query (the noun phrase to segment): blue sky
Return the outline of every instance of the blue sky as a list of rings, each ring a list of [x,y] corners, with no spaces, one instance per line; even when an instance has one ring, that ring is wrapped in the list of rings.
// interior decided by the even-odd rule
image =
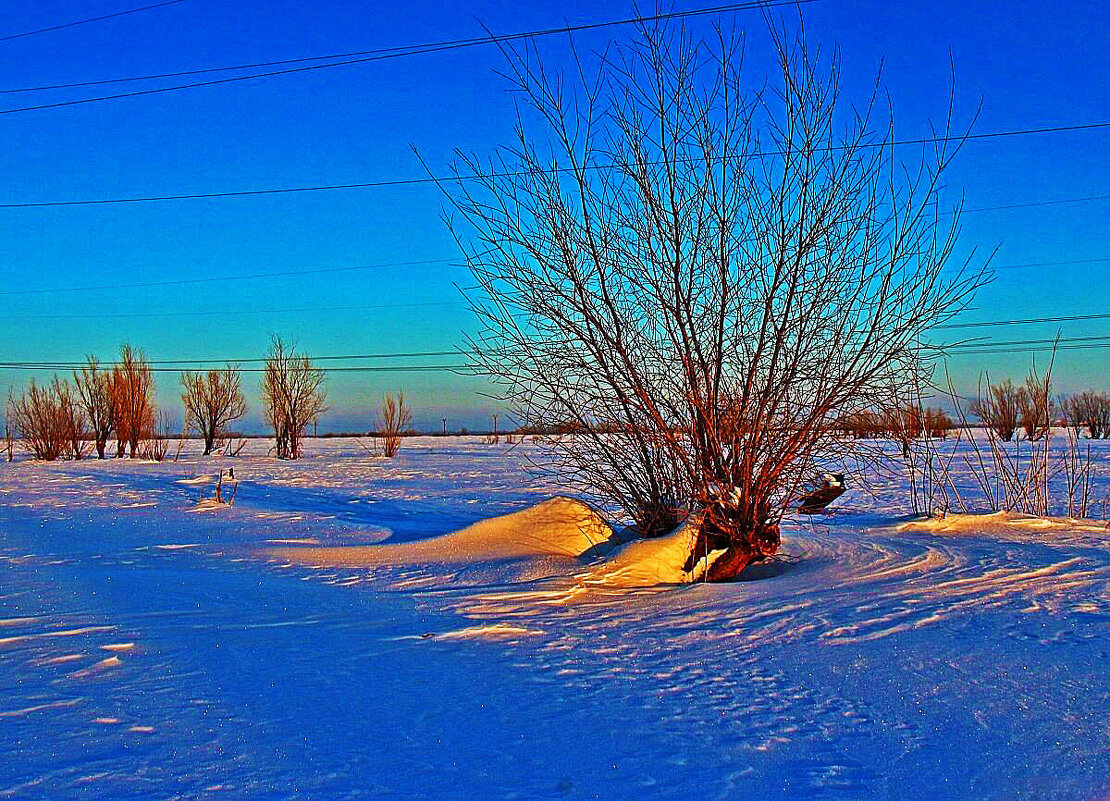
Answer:
[[[126,339],[155,359],[250,357],[264,354],[271,331],[295,338],[308,353],[331,354],[451,349],[472,323],[461,304],[270,314],[272,309],[457,302],[467,274],[450,262],[458,255],[440,218],[442,201],[428,186],[110,206],[0,210],[0,292],[437,260],[443,263],[248,281],[36,295],[0,294],[0,360],[74,360],[91,351],[108,359]],[[410,149],[414,144],[435,168],[448,162],[455,147],[487,153],[511,134],[512,100],[495,72],[500,60],[495,48],[481,47],[171,93],[0,116],[0,203],[221,191],[413,177],[423,171]],[[1110,120],[1110,15],[1102,3],[904,2],[822,0],[805,6],[812,37],[842,48],[848,96],[865,92],[882,61],[902,136],[919,136],[946,111],[950,49],[957,74],[957,113],[966,116],[983,100],[978,132]],[[187,0],[164,8],[0,43],[0,89],[290,58],[482,35],[481,23],[500,33],[628,16],[624,2],[412,3]],[[969,209],[1110,194],[1110,130],[970,142],[947,177],[951,194],[965,193]],[[962,242],[986,251],[999,246],[996,265],[1110,258],[1110,201],[968,213]],[[497,409],[480,381],[441,373],[332,374],[330,428],[365,428],[381,392],[402,387],[413,401],[419,428],[483,426]],[[1001,270],[966,320],[1110,312],[1108,262]],[[0,36],[143,5],[136,0],[45,0],[8,3],[0,13]],[[1110,387],[1110,349],[1061,352],[1057,372],[1062,390]],[[1029,368],[1027,354],[953,358],[955,378],[969,389],[978,370],[1019,378]],[[98,89],[0,95],[0,110],[103,93]],[[999,341],[1052,336],[1059,325],[976,330]],[[1110,320],[1063,324],[1064,336],[1110,335]],[[755,78],[763,26],[757,14],[739,16],[751,33]],[[176,376],[158,374],[160,400],[176,409]],[[566,58],[565,43],[553,39],[540,45],[554,64]],[[579,44],[592,49],[622,30],[580,36]],[[27,373],[2,371],[0,388],[25,382]],[[247,376],[253,419],[257,424],[256,381]]]

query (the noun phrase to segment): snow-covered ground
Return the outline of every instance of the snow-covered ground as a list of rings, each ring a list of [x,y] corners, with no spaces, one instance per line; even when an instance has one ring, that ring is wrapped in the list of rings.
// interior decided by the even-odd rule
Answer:
[[[783,552],[798,559],[742,583],[629,589],[575,579],[582,564],[559,556],[522,570],[487,562],[322,567],[288,556],[300,548],[415,542],[527,507],[562,491],[523,473],[527,449],[449,438],[410,439],[396,461],[370,458],[352,440],[309,441],[307,459],[289,464],[265,457],[265,442],[251,441],[244,459],[201,458],[193,442],[179,462],[84,461],[43,464],[21,460],[0,469],[0,798],[677,798],[1100,799],[1110,797],[1110,536],[1098,525],[1038,525],[981,521],[909,526],[903,482],[876,479],[871,491],[850,490],[829,514],[787,524]],[[231,465],[241,479],[234,508],[205,505],[216,471]],[[1110,445],[1097,443],[1098,499],[1110,492]]]

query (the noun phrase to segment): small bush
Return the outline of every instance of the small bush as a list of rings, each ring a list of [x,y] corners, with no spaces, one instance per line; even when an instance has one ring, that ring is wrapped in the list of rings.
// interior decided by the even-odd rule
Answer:
[[[380,427],[383,440],[382,455],[387,458],[394,458],[399,451],[404,434],[409,432],[411,428],[412,417],[411,410],[406,406],[403,392],[398,392],[396,397],[390,394],[384,396],[380,411],[381,426]]]
[[[988,385],[987,395],[972,402],[969,407],[970,412],[980,418],[984,425],[1005,442],[1011,441],[1018,427],[1023,408],[1027,405],[1024,387],[1015,387],[1009,379],[995,385]]]
[[[31,379],[26,390],[21,395],[9,399],[10,426],[18,433],[22,443],[36,459],[51,461],[66,457],[80,459],[84,451],[85,419],[80,407],[74,400],[72,389],[68,383],[56,377],[51,384],[41,385]]]

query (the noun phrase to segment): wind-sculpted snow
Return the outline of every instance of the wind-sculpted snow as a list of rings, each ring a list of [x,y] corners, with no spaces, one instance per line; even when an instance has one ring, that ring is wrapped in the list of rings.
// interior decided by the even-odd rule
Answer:
[[[615,558],[619,550],[546,555],[526,542],[519,553],[446,560],[433,543],[454,531],[491,532],[484,520],[526,509],[565,491],[520,472],[527,449],[427,438],[408,443],[396,462],[369,458],[351,441],[310,442],[307,460],[276,463],[256,441],[249,457],[226,461],[187,454],[178,463],[14,463],[0,473],[0,798],[823,798],[1104,798],[1109,795],[1110,535],[1100,523],[959,517],[907,525],[903,488],[890,478],[844,496],[832,514],[788,522],[781,560],[750,570],[750,582],[625,587],[610,572],[656,562]],[[234,507],[210,503],[216,473],[232,464],[240,481]],[[311,559],[298,554],[363,554],[375,549],[391,558]],[[1099,473],[1095,492],[1107,494],[1107,475]],[[600,539],[595,520],[583,544]]]

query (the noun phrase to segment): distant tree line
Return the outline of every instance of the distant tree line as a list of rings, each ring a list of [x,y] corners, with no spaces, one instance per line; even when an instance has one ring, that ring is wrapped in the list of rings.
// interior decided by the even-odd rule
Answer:
[[[125,343],[115,364],[105,368],[94,355],[70,377],[55,376],[48,384],[31,379],[21,392],[10,391],[5,410],[4,449],[10,462],[16,440],[37,460],[82,459],[94,450],[98,459],[108,458],[114,438],[114,456],[163,460],[171,434],[167,415],[155,406],[153,370],[143,351]],[[278,458],[299,458],[304,431],[327,409],[323,371],[279,337],[274,337],[265,363],[262,391],[263,414],[274,430]],[[231,424],[245,416],[248,407],[242,391],[240,370],[230,365],[204,372],[184,371],[180,376],[185,422],[182,440],[194,429],[202,440],[205,456],[223,446]]]
[[[1072,428],[1077,439],[1086,430],[1091,439],[1110,439],[1110,393],[1104,392],[1086,391],[1054,398],[1047,378],[1031,374],[1022,385],[1015,385],[1008,379],[987,386],[981,397],[971,403],[970,410],[1004,442],[1012,441],[1016,435],[1023,433],[1027,440],[1043,439],[1053,422]]]
[[[87,455],[90,442],[98,458],[106,458],[109,443],[114,435],[116,443],[115,456],[143,457],[161,460],[165,454],[166,417],[158,412],[153,399],[154,380],[151,368],[143,352],[125,343],[121,348],[118,362],[109,369],[102,369],[97,359],[90,355],[81,370],[73,370],[72,380],[55,376],[51,382],[39,384],[33,377],[21,394],[10,393],[7,403],[6,421],[12,436],[16,435],[35,458],[45,460],[64,458],[80,459]]]

